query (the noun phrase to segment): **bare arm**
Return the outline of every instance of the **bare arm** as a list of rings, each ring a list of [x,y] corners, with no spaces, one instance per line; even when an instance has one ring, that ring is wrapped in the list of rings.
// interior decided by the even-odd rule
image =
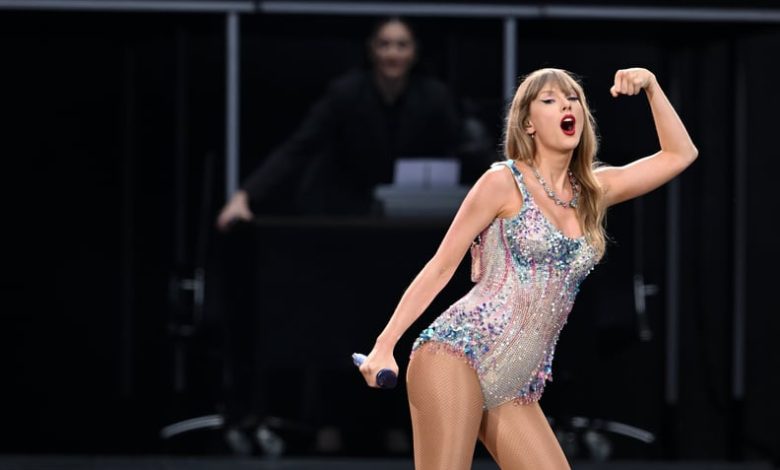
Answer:
[[[596,173],[605,191],[605,202],[609,206],[646,194],[671,180],[685,169],[697,158],[698,152],[685,127],[652,73],[643,68],[632,68],[616,71],[614,86],[609,90],[613,96],[637,94],[644,89],[651,109],[661,149],[652,155],[639,159],[621,167],[605,167],[598,169]]]
[[[375,346],[360,369],[369,385],[375,386],[376,372],[383,368],[392,368],[397,374],[398,368],[392,355],[395,345],[408,328],[415,322],[449,281],[461,262],[474,238],[499,214],[510,199],[508,195],[513,191],[514,179],[508,171],[502,171],[500,166],[484,172],[466,196],[436,252],[414,279],[404,293],[386,326],[377,338]]]

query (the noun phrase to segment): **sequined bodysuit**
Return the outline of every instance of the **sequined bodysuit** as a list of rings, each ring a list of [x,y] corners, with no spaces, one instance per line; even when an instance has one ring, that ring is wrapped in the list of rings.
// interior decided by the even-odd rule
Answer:
[[[583,237],[569,238],[562,234],[542,213],[525,187],[523,176],[510,159],[492,165],[504,165],[510,169],[523,197],[523,207],[512,218],[496,218],[480,235],[479,277],[473,288],[435,319],[414,341],[410,358],[423,344],[430,343],[429,349],[445,351],[462,357],[476,370],[481,386],[485,410],[513,400],[520,404],[532,403],[541,397],[546,381],[552,380],[552,363],[556,342],[571,309],[580,284],[597,263],[597,252]]]

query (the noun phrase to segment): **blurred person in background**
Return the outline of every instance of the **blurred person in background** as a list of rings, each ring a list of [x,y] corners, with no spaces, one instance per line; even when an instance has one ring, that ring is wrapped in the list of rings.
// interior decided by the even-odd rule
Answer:
[[[458,107],[445,84],[432,76],[418,72],[418,45],[416,36],[408,22],[398,17],[389,17],[377,22],[366,43],[370,67],[361,67],[350,71],[331,82],[324,96],[315,103],[295,133],[267,157],[244,181],[240,188],[222,208],[217,220],[218,229],[227,230],[233,222],[253,220],[256,211],[254,207],[281,185],[296,184],[292,212],[299,214],[366,215],[376,211],[372,190],[376,185],[392,183],[395,160],[400,157],[456,157],[461,139]]]

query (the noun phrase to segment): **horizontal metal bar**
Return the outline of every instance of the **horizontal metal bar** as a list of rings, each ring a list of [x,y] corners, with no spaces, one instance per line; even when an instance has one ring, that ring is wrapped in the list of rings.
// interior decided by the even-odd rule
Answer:
[[[752,22],[771,23],[780,22],[780,9],[744,8],[706,8],[684,7],[635,7],[631,6],[619,7],[597,6],[557,6],[549,5],[545,10],[545,16],[562,19],[586,19],[619,20],[666,21],[717,22]]]
[[[32,0],[0,0],[0,9],[39,10],[145,11],[170,12],[202,12],[223,13],[227,12],[281,14],[342,15],[386,15],[395,14],[407,16],[501,18],[610,20],[757,23],[780,23],[780,8],[739,8],[624,6],[531,4],[521,5],[440,3],[348,2],[275,1],[227,0]]]
[[[576,6],[543,4],[535,5],[459,4],[435,3],[350,2],[314,2],[277,0],[258,2],[258,11],[271,14],[319,14],[342,15],[386,15],[395,14],[407,16],[453,17],[507,18],[506,17],[547,19],[580,19],[666,21],[716,22],[752,22],[773,23],[780,22],[780,9],[754,8],[722,8],[609,6],[587,5]]]
[[[192,0],[184,0],[180,1],[172,0],[0,0],[0,9],[35,10],[51,10],[55,11],[70,10],[145,12],[194,12],[213,13],[242,12],[251,13],[256,10],[254,1],[227,0],[223,1],[215,0],[202,1]]]
[[[418,3],[366,2],[316,2],[294,1],[259,1],[258,10],[263,13],[302,14],[359,15],[390,15],[444,17],[452,16],[457,17],[488,17],[492,18],[515,17],[532,17],[539,16],[543,7],[538,6],[474,4]]]

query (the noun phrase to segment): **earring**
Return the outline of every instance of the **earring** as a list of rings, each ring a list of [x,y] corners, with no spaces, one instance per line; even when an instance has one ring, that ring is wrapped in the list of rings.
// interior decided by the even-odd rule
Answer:
[[[532,139],[536,138],[535,137],[535,133],[530,133],[532,134],[529,134]]]

